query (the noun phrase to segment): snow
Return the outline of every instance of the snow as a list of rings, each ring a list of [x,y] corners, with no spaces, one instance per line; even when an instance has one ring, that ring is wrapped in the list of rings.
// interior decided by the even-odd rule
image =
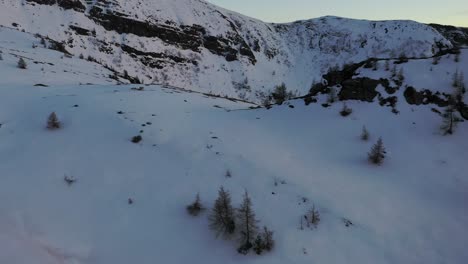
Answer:
[[[341,103],[324,108],[319,104],[306,105],[300,100],[270,109],[249,110],[250,104],[222,99],[160,85],[145,86],[143,91],[131,90],[136,86],[109,84],[105,76],[108,72],[76,57],[60,59],[60,53],[40,48],[32,49],[30,43],[38,40],[26,34],[2,29],[0,47],[4,60],[0,61],[0,218],[0,263],[78,264],[175,263],[337,263],[464,263],[468,257],[467,169],[468,146],[466,122],[460,124],[453,136],[442,136],[439,130],[441,118],[430,110],[431,106],[408,106],[399,91],[398,116],[376,103],[346,102],[353,112],[347,119],[340,116]],[[249,191],[258,220],[275,231],[276,248],[266,255],[239,255],[236,251],[237,242],[217,239],[208,226],[207,212],[196,218],[189,216],[184,209],[199,191],[204,206],[211,207],[221,185],[231,192],[234,204],[239,205],[245,189]],[[426,71],[432,60],[411,61],[403,65],[407,84],[430,89],[450,89],[449,76],[455,68],[466,70],[467,54],[464,50],[459,65],[444,57],[429,75]],[[373,166],[367,162],[367,152],[380,135],[389,154],[382,166]],[[314,205],[319,209],[322,219],[317,229],[299,230],[299,218]],[[44,69],[28,60],[29,70],[15,68],[18,55],[53,63]],[[51,131],[46,129],[46,118],[54,110],[62,123],[62,129]],[[364,124],[371,132],[370,142],[363,142],[358,138]],[[136,145],[129,141],[141,131],[143,141]],[[360,75],[384,75],[389,73],[361,70]],[[64,181],[64,175],[76,177],[76,183],[69,185]],[[345,227],[342,217],[351,220],[354,226]],[[50,87],[34,87],[37,82],[43,82]],[[76,73],[58,72],[68,67]],[[233,173],[231,178],[224,177],[227,169]],[[96,85],[78,85],[89,81]],[[129,197],[135,202],[130,205],[126,202]]]
[[[18,28],[31,33],[38,33],[58,41],[73,42],[67,49],[77,56],[81,53],[86,57],[90,55],[105,64],[111,65],[121,73],[126,69],[131,76],[137,76],[148,84],[165,84],[203,92],[209,92],[259,102],[258,92],[269,93],[275,86],[284,82],[290,91],[296,91],[302,95],[307,93],[314,80],[319,81],[322,75],[332,66],[353,62],[359,62],[370,57],[389,58],[396,58],[402,53],[414,57],[429,56],[438,50],[436,41],[451,48],[451,43],[430,26],[412,21],[375,21],[357,20],[334,17],[325,17],[285,24],[276,24],[266,23],[216,6],[200,0],[115,1],[98,1],[99,6],[107,10],[122,13],[133,19],[167,26],[172,25],[176,28],[186,25],[202,25],[209,36],[238,36],[249,45],[258,63],[254,65],[245,57],[241,55],[239,61],[227,62],[224,57],[216,55],[203,48],[200,53],[170,45],[157,38],[138,37],[132,34],[119,34],[113,31],[107,31],[88,17],[88,13],[81,13],[70,10],[64,10],[56,6],[36,5],[17,0],[0,0],[1,15],[0,25],[11,28],[13,23],[19,24]],[[184,58],[195,59],[199,65],[173,63],[160,70],[146,66],[120,49],[123,44],[128,45],[142,51],[175,54]],[[97,37],[79,35],[69,29],[69,25],[77,25],[83,28],[96,31]],[[241,83],[247,78],[252,90],[240,91],[235,89],[235,83]],[[103,43],[109,43],[110,53],[100,51]],[[81,1],[89,9],[97,3],[93,1]],[[255,51],[254,44],[258,42],[259,50]],[[271,59],[267,54],[275,54]]]

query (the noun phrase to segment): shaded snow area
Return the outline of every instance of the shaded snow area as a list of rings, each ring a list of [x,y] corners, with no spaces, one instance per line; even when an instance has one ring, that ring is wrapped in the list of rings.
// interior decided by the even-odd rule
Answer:
[[[464,263],[468,257],[467,159],[468,155],[468,124],[460,123],[454,135],[444,136],[440,133],[441,117],[432,111],[430,106],[407,105],[399,90],[398,116],[376,102],[346,102],[353,111],[346,119],[339,114],[342,104],[336,103],[326,109],[319,104],[304,105],[302,99],[268,109],[249,109],[253,105],[155,85],[138,90],[138,86],[106,84],[108,72],[76,57],[60,59],[60,53],[39,48],[22,47],[17,37],[0,40],[3,59],[0,66],[0,263],[17,264],[29,263],[48,264],[257,263],[261,264],[308,263],[377,263],[381,264],[408,263],[434,264],[439,263]],[[238,241],[216,238],[208,223],[209,209],[194,217],[187,214],[186,207],[199,192],[204,207],[211,209],[220,185],[230,192],[235,206],[240,204],[244,190],[249,191],[258,221],[274,231],[275,248],[260,256],[252,252],[245,256],[237,253]],[[427,66],[423,61],[409,61],[405,66],[407,84],[429,89],[450,88],[450,75],[456,67],[448,62],[453,58],[442,58],[426,78],[415,73]],[[383,140],[388,155],[381,166],[371,165],[367,159],[367,153],[380,136]],[[314,206],[320,212],[321,220],[316,228],[300,228],[301,217]],[[46,130],[46,117],[55,110],[62,126],[56,130]],[[17,56],[27,57],[28,70],[16,69]],[[364,124],[370,132],[370,141],[362,141],[359,135]],[[466,69],[467,54],[463,51],[459,69]],[[42,67],[32,61],[49,62],[55,64]],[[141,142],[131,143],[132,137],[142,135]],[[387,73],[362,70],[362,75]],[[34,86],[38,81],[49,86]],[[71,184],[63,179],[74,179]],[[78,85],[90,82],[96,85]]]

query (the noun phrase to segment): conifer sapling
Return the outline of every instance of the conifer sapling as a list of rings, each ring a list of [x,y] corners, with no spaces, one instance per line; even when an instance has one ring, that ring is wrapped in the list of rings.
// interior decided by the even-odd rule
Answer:
[[[386,152],[384,147],[382,138],[379,138],[376,144],[375,143],[368,154],[368,158],[371,163],[379,165],[382,164],[385,157]]]
[[[231,203],[230,193],[226,191],[221,186],[218,192],[218,196],[212,209],[209,217],[210,227],[212,229],[216,232],[216,236],[223,235],[224,237],[228,237],[232,235],[236,229],[235,218],[235,214],[234,209]]]
[[[55,112],[52,112],[49,116],[47,122],[47,128],[52,130],[60,128],[60,121],[59,121],[57,116]]]

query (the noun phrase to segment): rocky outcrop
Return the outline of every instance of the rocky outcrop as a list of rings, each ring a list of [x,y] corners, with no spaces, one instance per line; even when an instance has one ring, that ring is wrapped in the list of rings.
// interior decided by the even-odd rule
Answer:
[[[62,8],[66,10],[72,9],[79,12],[84,12],[86,8],[80,1],[81,0],[26,0],[27,2],[36,3],[42,5],[57,5]]]
[[[206,31],[202,26],[196,25],[182,25],[179,27],[171,25],[155,24],[145,21],[141,21],[130,18],[123,14],[111,11],[104,12],[101,8],[95,6],[90,10],[89,17],[109,31],[115,31],[119,33],[133,34],[141,37],[158,38],[168,44],[176,46],[182,49],[191,50],[195,52],[200,52],[200,48],[204,47],[214,54],[225,57],[227,61],[234,61],[239,59],[239,56],[246,56],[252,63],[256,63],[256,58],[250,48],[240,36],[235,35],[229,39],[224,37],[207,35]],[[233,47],[239,46],[238,50]]]

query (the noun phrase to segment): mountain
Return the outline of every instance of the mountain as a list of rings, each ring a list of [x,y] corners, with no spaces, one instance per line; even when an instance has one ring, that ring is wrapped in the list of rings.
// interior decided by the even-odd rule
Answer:
[[[144,83],[161,83],[183,88],[244,99],[257,102],[261,101],[278,85],[284,82],[290,91],[298,95],[306,95],[314,81],[321,81],[321,76],[337,65],[360,62],[369,58],[430,57],[442,51],[453,48],[454,44],[434,27],[411,21],[375,21],[355,20],[336,17],[325,17],[285,24],[275,24],[267,23],[232,12],[200,0],[164,0],[152,1],[96,0],[0,0],[1,11],[0,24],[5,27],[9,27],[40,35],[60,44],[61,49],[75,56],[82,54],[85,58],[89,57],[117,72],[120,76],[133,81],[137,78]]]

